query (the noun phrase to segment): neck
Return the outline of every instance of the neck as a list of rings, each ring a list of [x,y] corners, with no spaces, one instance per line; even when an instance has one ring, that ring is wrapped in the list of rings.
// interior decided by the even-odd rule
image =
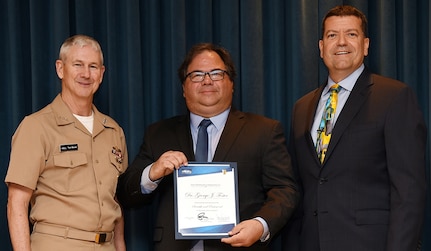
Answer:
[[[336,70],[330,71],[329,69],[329,75],[332,80],[336,83],[338,83],[340,82],[349,76],[354,72],[360,68],[361,66],[360,64],[358,67],[353,70],[352,69],[344,70]]]
[[[67,105],[73,114],[75,114],[81,116],[91,116],[92,112],[92,98],[88,99],[81,99],[73,98],[70,96],[62,94],[62,98],[63,100]]]
[[[339,83],[340,82],[352,73],[343,73],[337,72],[335,73],[330,73],[330,77],[335,83]]]

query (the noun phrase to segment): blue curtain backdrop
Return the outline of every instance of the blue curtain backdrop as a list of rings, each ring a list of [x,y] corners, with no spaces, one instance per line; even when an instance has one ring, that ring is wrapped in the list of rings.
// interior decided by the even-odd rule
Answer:
[[[1,78],[0,107],[2,126],[0,133],[0,177],[4,178],[8,166],[11,136],[23,117],[40,109],[50,102],[60,90],[60,83],[56,76],[54,64],[61,44],[66,37],[78,33],[90,35],[99,40],[104,51],[106,70],[104,81],[95,98],[95,102],[99,109],[115,118],[125,129],[131,160],[137,152],[146,126],[155,121],[185,112],[181,86],[176,76],[176,71],[186,52],[194,43],[207,41],[223,45],[232,53],[239,75],[235,82],[234,104],[240,109],[265,115],[282,121],[288,136],[291,108],[297,99],[323,82],[328,74],[319,56],[318,47],[322,18],[329,8],[341,4],[351,4],[362,10],[368,16],[371,46],[366,63],[374,72],[404,81],[415,90],[429,126],[430,94],[430,5],[428,0],[318,0],[123,0],[0,0],[0,70]],[[126,229],[128,250],[150,250],[152,220],[155,208],[148,206],[126,212]],[[8,233],[6,215],[7,189],[5,185],[0,185],[0,250],[11,250]],[[425,226],[423,250],[431,250],[431,232],[429,196]],[[281,250],[276,242],[273,250]]]

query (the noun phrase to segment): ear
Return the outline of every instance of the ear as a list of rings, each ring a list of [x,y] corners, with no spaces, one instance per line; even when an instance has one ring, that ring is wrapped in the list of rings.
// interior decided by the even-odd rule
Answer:
[[[56,68],[57,76],[58,74],[59,79],[62,79],[64,75],[63,74],[63,70],[64,66],[63,61],[59,60],[56,60],[55,64]]]
[[[99,83],[102,83],[103,78],[105,70],[106,69],[104,65],[102,65],[100,71],[101,71]]]
[[[183,95],[184,99],[185,98],[185,94],[184,87],[185,89],[184,84],[184,82],[182,85]]]
[[[323,40],[319,40],[319,44],[318,44],[320,52],[320,57],[323,58],[323,42],[324,44]]]
[[[364,56],[367,56],[368,55],[368,51],[370,43],[370,42],[369,38],[364,38]]]

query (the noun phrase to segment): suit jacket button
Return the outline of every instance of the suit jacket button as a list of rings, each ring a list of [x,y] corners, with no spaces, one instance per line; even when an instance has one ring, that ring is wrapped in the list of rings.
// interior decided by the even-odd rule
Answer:
[[[321,185],[327,182],[329,180],[326,178],[320,178],[319,181],[320,186]]]
[[[317,216],[318,215],[317,211],[314,211],[313,214],[313,216]]]

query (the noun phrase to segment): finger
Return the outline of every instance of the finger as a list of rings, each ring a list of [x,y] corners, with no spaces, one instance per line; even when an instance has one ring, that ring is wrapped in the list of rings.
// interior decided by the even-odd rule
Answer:
[[[227,238],[223,238],[222,237],[221,242],[228,244],[231,244],[232,242],[232,237],[225,237]]]
[[[178,169],[179,168],[182,166],[187,165],[188,163],[186,156],[181,152],[174,152],[170,157],[170,161],[174,164],[174,168]]]
[[[244,226],[243,222],[240,222],[240,223],[234,226],[228,233],[231,237],[232,236],[237,234],[244,228],[243,224]]]
[[[231,245],[233,247],[239,247],[243,245],[243,241],[240,236],[236,235],[234,236],[232,236],[227,238],[223,238],[220,240],[224,243]]]

